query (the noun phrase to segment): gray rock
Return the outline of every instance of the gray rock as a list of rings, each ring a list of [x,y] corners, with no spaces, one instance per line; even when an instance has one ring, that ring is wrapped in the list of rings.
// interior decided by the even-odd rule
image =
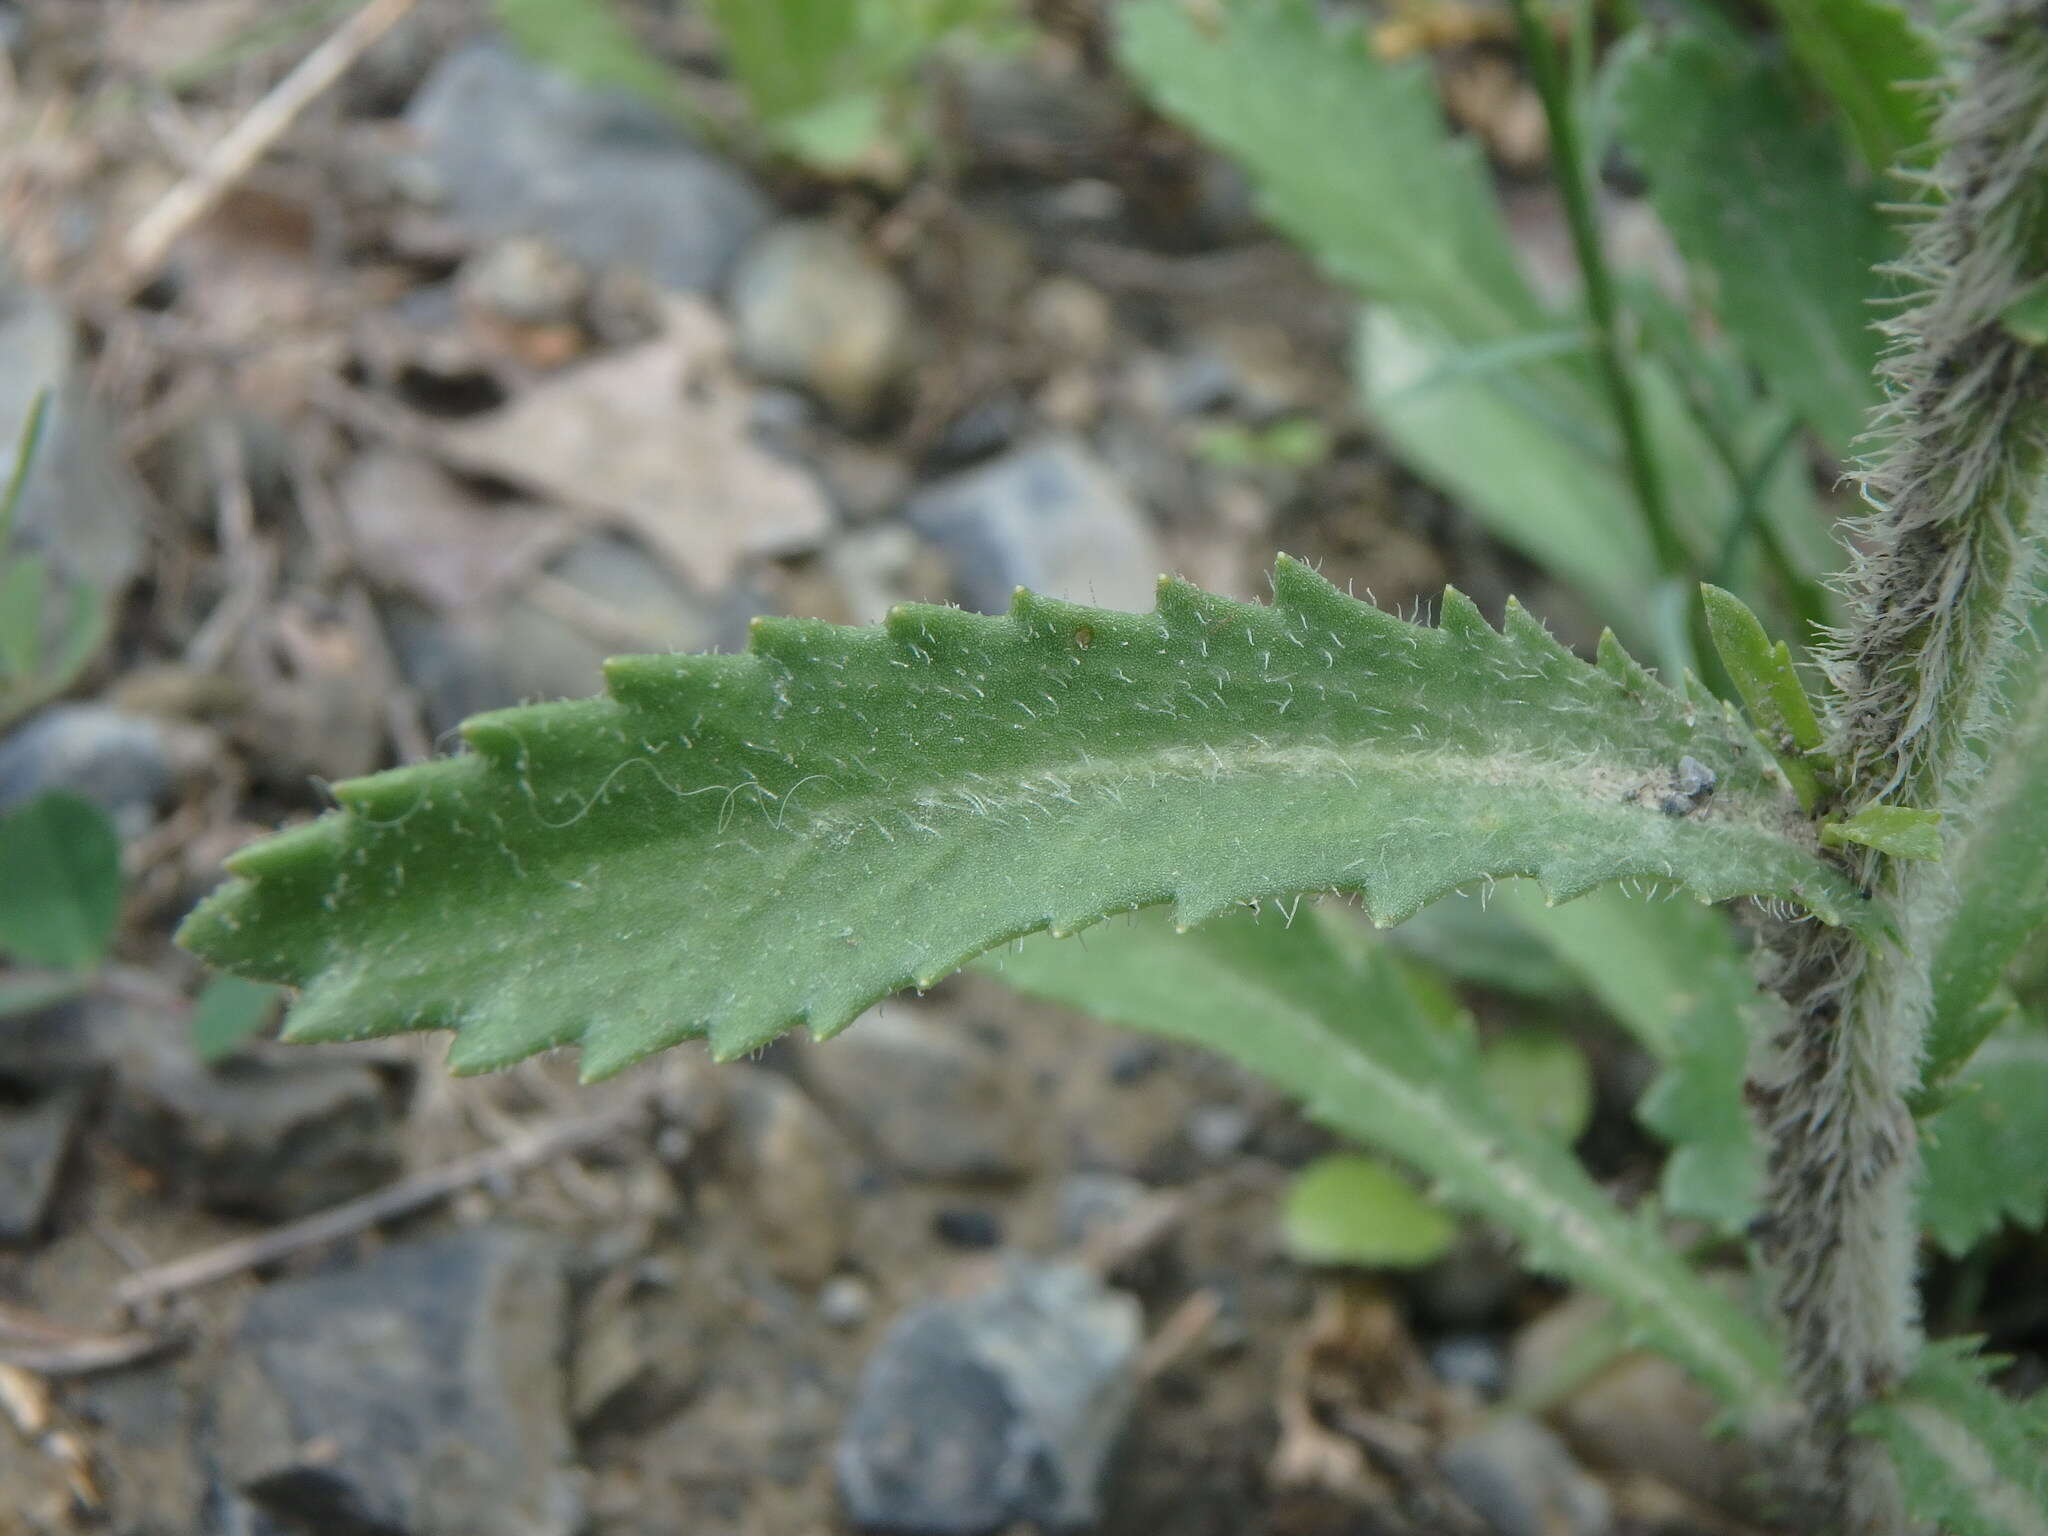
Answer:
[[[749,248],[733,274],[729,297],[738,353],[747,366],[762,378],[807,389],[843,418],[858,422],[868,416],[908,360],[909,301],[893,274],[837,225],[813,221],[790,221],[777,225]]]
[[[289,1219],[368,1192],[397,1176],[401,1166],[398,1107],[380,1074],[360,1062],[314,1055],[239,1056],[210,1069],[171,1049],[146,1051],[131,1043],[117,1067],[123,1085],[110,1114],[109,1132],[126,1153],[156,1170],[174,1190],[212,1209],[270,1220]]]
[[[802,1074],[807,1087],[846,1125],[867,1137],[899,1172],[916,1177],[940,1179],[999,1179],[1019,1176],[1031,1167],[1035,1150],[1030,1105],[1020,1096],[999,1055],[956,1023],[934,1022],[901,1004],[871,1011],[843,1035],[802,1051]]]
[[[1416,1274],[1412,1283],[1419,1310],[1433,1323],[1446,1329],[1467,1330],[1482,1328],[1495,1320],[1524,1279],[1513,1249],[1493,1228],[1475,1222],[1462,1225],[1450,1253]]]
[[[561,1373],[565,1296],[559,1252],[548,1241],[510,1228],[486,1228],[392,1248],[355,1267],[273,1285],[259,1293],[244,1316],[215,1398],[222,1469],[240,1491],[297,1530],[418,1536],[571,1536],[581,1521]]]
[[[50,789],[63,789],[97,803],[130,836],[145,828],[155,808],[168,799],[175,784],[177,767],[190,753],[179,735],[151,717],[130,714],[98,704],[64,704],[45,709],[0,742],[0,812],[23,803]]]
[[[1431,1346],[1428,1352],[1429,1364],[1440,1380],[1451,1386],[1464,1387],[1486,1401],[1497,1400],[1505,1391],[1508,1374],[1508,1362],[1502,1347],[1493,1339],[1483,1334],[1459,1333],[1446,1336]]]
[[[898,1319],[864,1367],[856,1400],[835,1451],[835,1468],[846,1507],[858,1527],[933,1536],[976,1536],[1026,1522],[1047,1530],[1078,1530],[1099,1518],[1104,1474],[1135,1394],[1142,1325],[1138,1304],[1079,1267],[1011,1258],[983,1290],[915,1305]]]
[[[87,1098],[82,1086],[62,1085],[23,1106],[0,1107],[0,1242],[21,1242],[34,1238],[42,1225]]]
[[[104,596],[117,595],[142,567],[144,500],[114,445],[109,422],[87,395],[86,382],[75,365],[75,341],[70,321],[48,298],[20,284],[0,266],[0,485],[12,471],[34,401],[39,393],[48,395],[44,432],[18,510],[17,537],[49,553],[54,571],[64,584],[87,583]],[[69,605],[50,604],[53,614]]]
[[[763,198],[741,175],[697,146],[660,112],[623,96],[589,91],[560,74],[532,65],[502,44],[478,41],[448,54],[423,85],[407,112],[456,218],[477,235],[541,234],[587,266],[637,268],[662,286],[681,292],[713,291],[768,216]]]
[[[226,1490],[210,1488],[204,1437],[204,1405],[171,1365],[93,1374],[70,1383],[65,1407],[90,1428],[91,1443],[118,1448],[116,1453],[97,1457],[95,1469],[107,1507],[105,1536],[183,1536],[203,1530],[209,1536],[272,1536],[275,1527],[250,1527],[244,1516],[239,1525],[226,1506],[242,1502]]]
[[[1202,1105],[1189,1116],[1187,1131],[1189,1143],[1199,1155],[1213,1162],[1226,1160],[1240,1151],[1250,1140],[1257,1127],[1255,1116],[1242,1105],[1223,1103]]]
[[[831,1279],[820,1289],[817,1299],[817,1307],[820,1318],[832,1327],[849,1330],[857,1328],[866,1321],[873,1308],[873,1292],[868,1283],[856,1276],[842,1275]]]
[[[731,1066],[723,1069],[726,1117],[718,1147],[721,1167],[732,1181],[731,1193],[764,1258],[778,1276],[794,1284],[819,1285],[836,1269],[852,1235],[846,1176],[856,1160],[843,1137],[795,1084],[766,1069]]]
[[[1148,520],[1115,479],[1082,443],[1068,436],[1055,436],[1022,446],[982,466],[941,481],[913,497],[906,510],[911,523],[949,555],[962,601],[983,612],[1004,612],[1017,585],[1070,600],[1135,611],[1150,609],[1164,559]]]
[[[1440,1469],[1462,1499],[1501,1536],[1604,1536],[1613,1529],[1613,1511],[1607,1491],[1579,1467],[1556,1434],[1527,1418],[1501,1418],[1448,1444],[1439,1456]]]
[[[456,287],[461,299],[487,314],[521,325],[560,325],[577,323],[591,286],[588,274],[546,237],[519,234],[492,242],[475,253],[456,276]]]
[[[1103,1172],[1080,1172],[1061,1180],[1056,1195],[1056,1226],[1058,1239],[1064,1247],[1080,1248],[1134,1217],[1151,1197],[1150,1189],[1142,1181],[1120,1174]]]
[[[549,593],[525,592],[439,616],[400,606],[391,614],[391,632],[402,672],[421,693],[429,726],[439,733],[470,715],[528,700],[588,696],[602,688],[602,660],[618,653],[701,650],[723,637],[718,615],[634,544],[612,535],[592,534],[574,545],[548,566]]]

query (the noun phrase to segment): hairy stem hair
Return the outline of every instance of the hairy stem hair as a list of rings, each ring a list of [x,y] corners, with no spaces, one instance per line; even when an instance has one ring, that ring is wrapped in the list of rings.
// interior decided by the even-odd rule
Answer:
[[[2013,332],[2003,317],[2048,271],[2048,0],[1988,0],[1971,19],[1972,44],[1941,120],[1929,202],[1903,268],[1916,295],[1891,325],[1890,400],[1863,483],[1870,512],[1857,529],[1859,553],[1845,581],[1852,619],[1823,655],[1837,694],[1829,744],[1841,768],[1836,810],[1853,813],[1879,800],[1961,816],[1974,778],[1971,736],[1994,717],[2019,615],[2034,599],[2031,540],[2041,508],[2048,437],[2048,356]],[[1769,1142],[1769,1175],[1761,1243],[1771,1265],[1797,1382],[1811,1412],[1838,1523],[1854,1531],[1887,1532],[1902,1525],[1888,1467],[1849,1441],[1850,1417],[1903,1378],[1919,1346],[1914,1286],[1916,1133],[1907,1098],[1917,1083],[1929,988],[1925,939],[1941,906],[1946,879],[1865,849],[1843,856],[1843,869],[1890,909],[1899,943],[1872,948],[1840,930],[1784,924],[1768,936],[1766,979],[1791,1005],[1788,1025],[1762,1047],[1750,1090]]]

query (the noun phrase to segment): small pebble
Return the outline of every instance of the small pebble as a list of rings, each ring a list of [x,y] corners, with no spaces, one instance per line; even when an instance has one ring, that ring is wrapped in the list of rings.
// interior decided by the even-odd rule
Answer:
[[[1507,1362],[1499,1345],[1486,1335],[1461,1333],[1446,1336],[1430,1348],[1428,1356],[1430,1366],[1445,1384],[1467,1387],[1485,1401],[1497,1401],[1506,1388]]]
[[[999,1218],[987,1210],[976,1207],[947,1207],[935,1212],[931,1227],[939,1239],[951,1246],[971,1250],[985,1250],[1000,1246],[1005,1236]]]
[[[1150,1076],[1164,1062],[1164,1053],[1159,1046],[1151,1042],[1140,1041],[1117,1047],[1109,1058],[1108,1075],[1111,1084],[1120,1087],[1131,1087]]]
[[[1189,1116],[1187,1130],[1189,1141],[1198,1153],[1211,1160],[1222,1160],[1241,1150],[1249,1140],[1255,1128],[1254,1119],[1250,1112],[1237,1105],[1210,1105],[1197,1109]]]
[[[832,1327],[851,1330],[864,1323],[872,1311],[873,1295],[868,1283],[854,1276],[842,1275],[831,1278],[820,1289],[816,1302],[818,1313],[822,1320]]]

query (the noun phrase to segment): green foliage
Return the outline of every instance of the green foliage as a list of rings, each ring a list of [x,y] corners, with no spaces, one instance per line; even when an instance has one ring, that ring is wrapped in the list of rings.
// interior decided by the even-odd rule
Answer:
[[[824,170],[851,170],[872,164],[904,127],[901,118],[920,60],[951,37],[967,31],[986,35],[1008,14],[1011,0],[707,0],[730,67],[766,137],[780,149]],[[694,123],[698,119],[674,74],[626,25],[609,0],[496,0],[498,16],[508,35],[529,54],[593,86],[624,91]]]
[[[82,971],[97,965],[108,952],[120,907],[120,840],[103,812],[91,803],[64,792],[52,791],[0,818],[0,949],[23,962],[65,970]]]
[[[1590,1122],[1594,1106],[1592,1075],[1582,1051],[1563,1034],[1549,1029],[1523,1028],[1504,1035],[1488,1044],[1481,1053],[1481,1074],[1492,1097],[1525,1128],[1554,1137],[1566,1146],[1578,1140]]]
[[[761,619],[747,655],[623,658],[607,665],[610,699],[496,712],[464,726],[473,755],[337,785],[342,811],[234,855],[236,880],[188,919],[182,940],[225,969],[305,988],[287,1029],[297,1039],[351,1038],[413,1028],[455,1028],[452,1063],[477,1071],[573,1040],[588,1073],[602,1076],[674,1041],[707,1032],[720,1056],[743,1055],[799,1021],[829,1035],[889,991],[932,982],[991,945],[1037,929],[1072,930],[1112,912],[1172,900],[1189,927],[1243,901],[1331,889],[1360,892],[1376,920],[1395,923],[1457,886],[1499,874],[1530,874],[1560,900],[1630,875],[1686,884],[1705,900],[1754,893],[1802,902],[1830,921],[1862,921],[1862,900],[1805,840],[1768,760],[1714,701],[1667,690],[1609,643],[1597,667],[1576,659],[1517,607],[1498,634],[1455,592],[1435,630],[1407,624],[1339,593],[1299,563],[1281,562],[1272,607],[1238,603],[1163,581],[1156,614],[1129,615],[1021,595],[1006,619],[907,605],[876,629]],[[1710,796],[1673,798],[1673,776],[1689,756],[1716,776]]]
[[[2009,302],[2001,312],[2002,323],[2016,337],[2031,346],[2048,346],[2048,279],[2043,279]]]
[[[1909,1381],[1859,1416],[1858,1429],[1888,1446],[1903,1484],[1909,1510],[1919,1519],[1937,1523],[1944,1536],[2037,1536],[2048,1527],[2048,1398],[2019,1403],[1993,1389],[1986,1377],[2000,1362],[1972,1352],[1970,1340],[1950,1340],[1927,1348]]]
[[[1996,735],[1986,744],[1984,767],[1956,845],[1944,863],[1955,883],[1954,897],[1931,940],[1932,1007],[1923,1080],[1937,1085],[1960,1068],[2003,1011],[1986,1005],[2023,943],[2048,920],[2048,676],[2039,631],[2048,613],[2031,615],[2036,632],[2005,689],[2007,705]]]
[[[1117,9],[1120,59],[1163,109],[1229,151],[1253,173],[1262,212],[1340,278],[1367,294],[1428,316],[1456,342],[1490,341],[1543,328],[1543,311],[1519,269],[1476,145],[1446,135],[1428,69],[1422,61],[1383,64],[1358,26],[1326,23],[1303,0],[1262,0],[1223,6],[1203,17],[1177,0],[1133,0]]]
[[[1215,1049],[1299,1097],[1312,1117],[1343,1135],[1399,1158],[1430,1178],[1440,1199],[1497,1223],[1523,1241],[1526,1262],[1612,1297],[1644,1343],[1681,1361],[1740,1414],[1765,1417],[1781,1393],[1774,1348],[1753,1322],[1692,1271],[1648,1222],[1617,1209],[1554,1135],[1525,1126],[1491,1091],[1469,1025],[1446,1026],[1413,993],[1388,951],[1334,911],[1307,908],[1287,923],[1282,914],[1239,915],[1184,936],[1153,916],[1109,923],[1079,944],[1032,940],[983,964],[1023,991],[1089,1010],[1113,1022]]]
[[[1380,1159],[1354,1154],[1330,1154],[1309,1165],[1290,1185],[1283,1214],[1283,1234],[1289,1252],[1301,1262],[1380,1268],[1410,1268],[1429,1264],[1447,1253],[1456,1236],[1456,1225],[1405,1177]]]
[[[55,579],[46,557],[11,549],[18,507],[38,457],[47,417],[48,396],[40,393],[32,404],[0,504],[0,728],[69,687],[103,645],[112,620],[104,596],[80,583],[65,591]]]
[[[1849,818],[1825,824],[1821,829],[1822,844],[1832,848],[1854,843],[1898,858],[1923,861],[1937,860],[1942,856],[1941,812],[1879,803],[1868,805]]]
[[[627,26],[609,0],[494,0],[498,20],[509,38],[529,56],[590,87],[632,95],[685,121],[695,121],[675,73]]]
[[[1878,358],[1873,269],[1896,253],[1896,241],[1878,210],[1874,178],[1854,176],[1833,125],[1808,113],[1789,74],[1737,43],[1683,30],[1656,40],[1639,34],[1622,63],[1615,94],[1624,141],[1647,169],[1654,205],[1696,274],[1712,279],[1715,312],[1739,339],[1776,395],[1803,415],[1837,455],[1846,454],[1881,397],[1872,371]]]
[[[195,1002],[190,1028],[195,1052],[202,1061],[212,1063],[229,1057],[263,1030],[275,1013],[280,999],[277,988],[225,974],[210,981]]]
[[[1927,87],[1940,73],[1934,47],[1903,6],[1888,0],[1770,0],[1793,57],[1805,73],[1835,100],[1848,133],[1868,172],[1879,176],[1923,155],[1933,126],[1933,99]]]
[[[1664,1204],[1672,1214],[1706,1221],[1726,1232],[1740,1231],[1754,1215],[1761,1168],[1755,1133],[1741,1100],[1751,1028],[1771,1004],[1759,996],[1747,962],[1724,916],[1691,902],[1633,898],[1613,888],[1561,906],[1547,906],[1524,889],[1504,886],[1496,895],[1496,908],[1553,948],[1608,1010],[1659,1063],[1662,1070],[1637,1108],[1642,1123],[1672,1148],[1661,1181]]]
[[[2048,1222],[2048,1134],[2044,1134],[2043,1114],[2048,1102],[2048,1031],[2029,1021],[2014,1020],[1985,1044],[1951,1085],[1945,1106],[1928,1122],[1923,1136],[1924,1176],[1919,1212],[1924,1226],[1947,1252],[1960,1256],[2008,1220],[2036,1230]]]
[[[708,0],[730,66],[771,137],[784,148],[823,168],[853,168],[868,158],[899,124],[890,120],[910,87],[920,60],[952,35],[987,32],[1008,15],[1010,0]]]
[[[1735,683],[1757,727],[1783,751],[1806,753],[1817,751],[1824,741],[1821,726],[1784,641],[1772,645],[1760,621],[1741,599],[1717,586],[1703,583],[1701,591],[1710,631],[1720,658]]]
[[[1237,0],[1209,16],[1175,0],[1137,0],[1117,10],[1123,61],[1158,104],[1244,164],[1268,219],[1298,240],[1333,275],[1375,301],[1362,324],[1357,371],[1375,426],[1404,458],[1507,541],[1575,585],[1636,643],[1654,640],[1660,655],[1684,659],[1683,618],[1664,591],[1666,572],[1648,532],[1581,316],[1552,314],[1523,277],[1475,144],[1448,135],[1425,67],[1381,62],[1357,26],[1326,21],[1305,0]],[[1648,436],[1668,489],[1678,536],[1702,571],[1746,501],[1803,572],[1832,554],[1805,477],[1787,461],[1746,492],[1728,458],[1752,453],[1767,428],[1744,389],[1708,430],[1671,358],[1639,359],[1632,373]],[[1681,360],[1688,371],[1705,368],[1704,346],[1688,335]]]

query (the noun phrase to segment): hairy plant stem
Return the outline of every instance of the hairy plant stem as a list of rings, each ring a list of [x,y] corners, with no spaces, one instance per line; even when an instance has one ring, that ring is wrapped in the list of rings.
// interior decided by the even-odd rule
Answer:
[[[1596,342],[1596,351],[1621,438],[1628,469],[1659,565],[1667,577],[1683,577],[1690,569],[1690,557],[1673,523],[1662,476],[1649,437],[1641,405],[1621,340],[1613,281],[1601,244],[1592,188],[1580,144],[1570,88],[1554,44],[1534,0],[1512,0],[1518,31],[1543,106],[1551,138],[1553,165],[1564,203]]]
[[[1939,126],[1933,201],[1904,264],[1919,296],[1891,326],[1890,402],[1864,488],[1872,513],[1857,529],[1861,550],[1845,582],[1852,620],[1822,656],[1839,696],[1829,725],[1840,776],[1831,812],[1852,813],[1878,800],[1956,814],[1966,811],[1975,760],[1970,737],[1997,713],[1999,681],[2015,650],[2015,618],[2034,598],[2034,571],[2028,536],[2048,468],[2048,358],[2006,330],[2003,311],[2048,269],[2048,0],[1987,0],[1970,22],[1974,42]],[[1944,875],[1863,850],[1843,856],[1843,868],[1892,911],[1898,944],[1870,949],[1840,930],[1785,922],[1767,934],[1765,980],[1790,1003],[1788,1024],[1761,1048],[1750,1088],[1768,1143],[1767,1212],[1759,1229],[1837,1527],[1878,1536],[1906,1528],[1888,1463],[1850,1439],[1853,1414],[1905,1376],[1920,1345],[1914,1283],[1916,1133],[1907,1098],[1917,1084],[1929,988],[1927,938],[1943,897]]]

